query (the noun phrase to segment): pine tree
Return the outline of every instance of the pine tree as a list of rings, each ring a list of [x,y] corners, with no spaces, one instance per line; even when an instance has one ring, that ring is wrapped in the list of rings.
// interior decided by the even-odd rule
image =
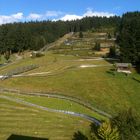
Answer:
[[[7,62],[10,58],[10,51],[6,51],[4,55],[4,57],[6,60]]]
[[[107,36],[109,40],[110,38],[111,40],[111,34],[109,32]]]
[[[128,110],[120,112],[117,116],[112,119],[112,124],[113,126],[117,126],[120,134],[121,140],[139,140],[140,138],[140,121],[139,117],[132,109],[128,109]]]
[[[130,13],[127,13],[123,15],[121,23],[119,30],[119,35],[117,39],[118,44],[120,45],[121,59],[124,62],[130,62],[134,64],[140,64],[140,46],[139,48],[140,44],[140,12],[134,12]]]
[[[96,51],[100,51],[101,49],[100,43],[96,42],[94,48]]]
[[[109,50],[109,57],[116,57],[116,50],[115,46],[111,46]]]
[[[79,33],[79,38],[83,38],[83,34],[81,30]]]
[[[103,140],[119,140],[119,135],[118,128],[117,127],[113,128],[112,127],[110,121],[107,121],[105,122],[99,127],[98,132],[98,136]]]

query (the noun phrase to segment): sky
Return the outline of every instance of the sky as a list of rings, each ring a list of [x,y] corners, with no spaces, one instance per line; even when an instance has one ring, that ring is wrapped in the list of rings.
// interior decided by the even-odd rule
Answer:
[[[87,16],[104,16],[108,17],[112,16],[117,15],[121,16],[124,13],[130,11],[140,11],[140,0],[0,0],[0,24],[2,24],[16,22],[32,21],[51,20],[55,21],[59,20],[63,20],[64,21],[69,20],[80,19]]]

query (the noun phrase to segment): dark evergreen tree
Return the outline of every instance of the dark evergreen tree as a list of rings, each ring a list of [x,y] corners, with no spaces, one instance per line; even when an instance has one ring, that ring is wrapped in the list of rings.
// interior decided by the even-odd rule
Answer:
[[[89,138],[89,140],[140,140],[140,122],[139,115],[138,115],[131,109],[127,109],[129,110],[122,111],[119,113],[114,117],[109,120],[107,120],[100,125],[98,125],[94,123],[91,124],[91,129],[88,136],[83,135],[83,134],[78,131],[77,133],[74,133],[74,140],[80,140]]]
[[[138,115],[136,115],[136,114],[132,109],[128,109],[128,110],[120,112],[118,115],[111,120],[113,126],[117,126],[118,128],[121,140],[139,140],[140,138],[140,120]]]
[[[111,34],[109,32],[107,36],[108,36],[108,39],[111,39]]]
[[[116,57],[116,47],[115,46],[111,46],[109,50],[109,57]]]
[[[119,30],[119,35],[117,39],[117,41],[120,46],[121,60],[124,62],[130,62],[134,64],[140,64],[140,12],[133,12],[131,13],[127,13],[123,15],[121,23]]]
[[[10,58],[10,51],[6,51],[4,55],[4,57],[6,60],[7,62]]]
[[[67,33],[72,32],[81,32],[89,30],[94,28],[95,30],[98,28],[106,28],[111,27],[115,28],[117,27],[119,22],[120,22],[120,17],[113,17],[109,18],[103,17],[87,17],[80,20],[69,21],[63,22],[65,21],[59,21],[55,22],[49,21],[33,22],[17,23],[2,25],[0,27],[0,52],[3,53],[7,51],[7,50],[11,50],[13,52],[20,52],[26,50],[38,50],[40,49],[46,44],[53,42],[59,38],[63,36]]]
[[[96,42],[94,48],[94,50],[99,51],[101,50],[101,47],[99,42]]]
[[[88,138],[83,134],[79,131],[75,133],[74,134],[72,140],[88,140]]]
[[[81,30],[79,33],[79,38],[83,38],[83,34]]]

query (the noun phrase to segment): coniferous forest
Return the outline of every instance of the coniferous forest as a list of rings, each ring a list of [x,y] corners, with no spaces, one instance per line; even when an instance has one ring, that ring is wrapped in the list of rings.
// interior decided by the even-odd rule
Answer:
[[[115,16],[117,17],[112,17],[108,18],[104,17],[103,18],[99,17],[87,17],[81,20],[69,21],[63,22],[65,21],[57,21],[55,22],[51,21],[47,21],[22,23],[18,23],[8,24],[0,26],[0,52],[3,53],[9,50],[13,52],[17,52],[25,50],[38,50],[44,46],[44,45],[52,42],[56,40],[61,37],[67,33],[72,32],[87,31],[87,30],[99,28],[104,27],[115,27],[119,24],[120,20],[120,17],[119,17]]]
[[[117,35],[117,43],[119,44],[120,48],[120,57],[122,62],[130,62],[134,64],[139,64],[140,62],[140,12],[130,12],[125,14],[121,17],[116,16],[108,18],[106,17],[87,17],[80,20],[70,21],[42,21],[19,23],[8,24],[2,25],[0,27],[0,50],[1,54],[7,52],[5,51],[18,52],[26,50],[38,50],[42,48],[43,46],[56,40],[61,37],[67,33],[72,32],[76,32],[106,28],[114,28],[114,34]]]
[[[135,12],[131,13],[127,13],[123,15],[119,28],[119,35],[117,40],[120,47],[120,49],[121,55],[120,55],[122,63],[123,62],[130,62],[134,64],[140,64],[140,12]]]

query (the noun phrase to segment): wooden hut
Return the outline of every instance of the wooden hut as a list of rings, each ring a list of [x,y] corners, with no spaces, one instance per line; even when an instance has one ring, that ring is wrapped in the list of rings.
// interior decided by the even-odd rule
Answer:
[[[131,73],[131,69],[132,65],[131,63],[116,63],[116,68],[117,72],[118,72],[129,73],[127,74]]]
[[[44,56],[44,53],[39,51],[33,51],[32,53],[31,51],[30,57],[32,58]]]

